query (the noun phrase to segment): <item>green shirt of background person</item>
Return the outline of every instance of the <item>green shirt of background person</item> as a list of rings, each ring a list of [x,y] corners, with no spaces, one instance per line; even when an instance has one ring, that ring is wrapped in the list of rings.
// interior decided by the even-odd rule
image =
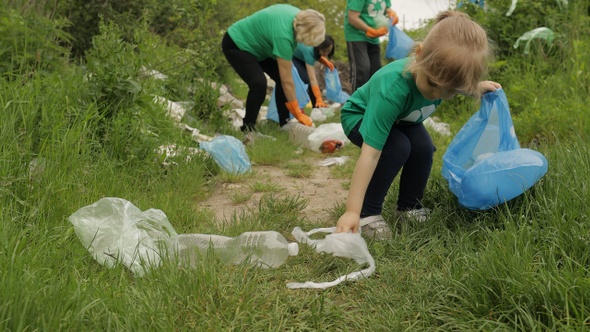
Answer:
[[[237,45],[242,50],[252,53],[259,61],[269,58],[275,59],[278,57],[287,60],[291,60],[297,44],[294,35],[293,21],[296,15],[301,10],[290,5],[276,5],[267,8],[267,10],[262,10],[239,21],[230,26],[227,31]]]
[[[360,87],[367,82],[374,73],[381,68],[381,51],[379,38],[387,34],[389,29],[389,24],[394,25],[398,22],[397,14],[390,8],[391,4],[390,0],[347,0],[347,4],[344,22],[344,32],[350,69],[350,80],[352,92],[356,91]]]
[[[412,123],[420,123],[430,116],[442,100],[427,100],[418,89],[412,75],[405,68],[408,62],[408,57],[388,64],[375,74],[374,78],[358,89],[348,100],[341,111],[341,122],[346,135],[362,120],[360,131],[366,143],[377,150],[381,150],[394,124]]]
[[[379,44],[379,37],[370,37],[366,35],[366,31],[370,28],[377,29],[378,25],[375,19],[378,15],[383,15],[391,9],[391,0],[348,0],[346,10],[344,24],[344,33],[346,41],[366,41],[373,44]],[[350,23],[349,16],[351,11],[357,13],[360,20],[366,24],[367,28],[360,27],[356,27]]]

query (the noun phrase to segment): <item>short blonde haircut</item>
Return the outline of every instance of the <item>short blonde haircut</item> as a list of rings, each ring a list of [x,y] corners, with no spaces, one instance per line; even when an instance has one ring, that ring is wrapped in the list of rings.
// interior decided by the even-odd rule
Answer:
[[[296,41],[313,47],[317,46],[323,42],[325,38],[325,17],[321,13],[311,9],[307,9],[299,12],[295,17],[293,24],[295,32]]]
[[[407,67],[412,73],[419,69],[425,72],[432,83],[446,90],[457,90],[468,95],[479,96],[478,84],[487,73],[487,66],[492,57],[492,52],[485,30],[466,14],[455,11],[443,11],[437,17],[434,24],[423,41],[415,47],[416,56],[414,61]]]

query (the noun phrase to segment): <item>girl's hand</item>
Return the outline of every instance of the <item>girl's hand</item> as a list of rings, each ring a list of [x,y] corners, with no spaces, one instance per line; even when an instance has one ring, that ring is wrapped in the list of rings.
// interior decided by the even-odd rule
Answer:
[[[479,88],[482,94],[486,92],[493,92],[497,90],[497,89],[501,89],[502,87],[499,83],[491,81],[483,81],[479,83]]]
[[[359,231],[360,219],[360,215],[356,213],[350,212],[345,212],[339,219],[336,226],[336,233],[345,232],[351,232],[355,233]]]

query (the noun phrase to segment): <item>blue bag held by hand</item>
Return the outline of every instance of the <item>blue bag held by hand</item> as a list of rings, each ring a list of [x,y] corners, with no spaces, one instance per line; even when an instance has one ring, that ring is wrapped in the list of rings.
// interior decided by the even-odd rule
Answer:
[[[408,56],[411,50],[412,46],[414,42],[408,35],[394,25],[389,27],[389,39],[386,50],[385,54],[385,58],[398,60],[404,58]]]
[[[295,86],[297,100],[300,108],[304,108],[310,101],[309,95],[307,93],[308,84],[307,86],[300,77],[298,72],[294,64],[292,64],[292,75]],[[276,86],[272,92],[268,107],[267,115],[267,119],[274,121],[278,123],[279,122],[277,105],[276,104],[276,98],[275,94]],[[290,118],[291,119],[295,117],[291,114],[289,114]]]
[[[331,69],[326,68],[324,73],[326,90],[326,98],[334,102],[343,104],[351,97],[347,93],[342,90],[342,88],[337,69],[335,67],[333,71],[329,70]]]
[[[505,94],[501,88],[496,91],[484,94],[479,111],[471,117],[458,133],[449,146],[443,158],[442,176],[448,181],[450,190],[456,195],[460,204],[470,209],[485,210],[515,198],[534,185],[548,171],[548,162],[542,154],[533,150],[521,148],[517,139],[511,118],[508,104]]]
[[[246,173],[251,170],[251,164],[243,143],[235,137],[226,135],[215,136],[211,141],[204,141],[200,143],[200,148],[208,152],[219,166],[228,172],[238,174]]]

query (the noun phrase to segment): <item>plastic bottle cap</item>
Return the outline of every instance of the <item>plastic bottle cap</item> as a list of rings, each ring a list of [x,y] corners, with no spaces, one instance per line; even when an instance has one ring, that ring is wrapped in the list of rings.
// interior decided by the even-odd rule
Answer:
[[[288,251],[290,256],[294,256],[298,255],[299,249],[299,247],[297,243],[289,243],[288,246]]]

